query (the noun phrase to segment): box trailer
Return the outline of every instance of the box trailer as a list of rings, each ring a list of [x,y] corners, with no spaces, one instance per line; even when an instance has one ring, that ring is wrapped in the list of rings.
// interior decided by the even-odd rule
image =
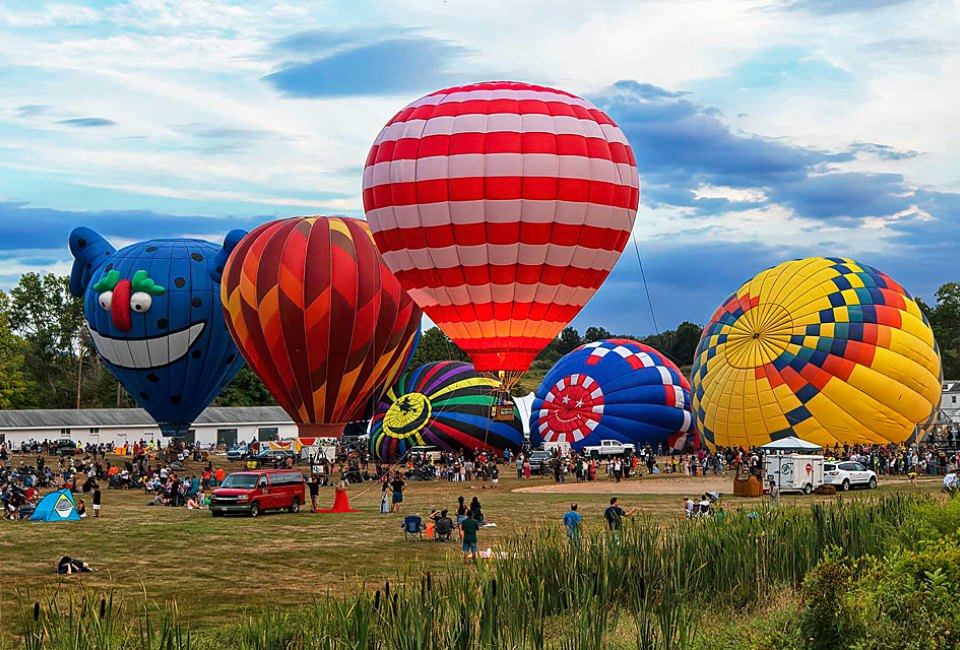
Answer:
[[[766,485],[773,481],[781,492],[795,491],[810,494],[824,483],[824,457],[816,455],[784,454],[766,455],[765,464]]]

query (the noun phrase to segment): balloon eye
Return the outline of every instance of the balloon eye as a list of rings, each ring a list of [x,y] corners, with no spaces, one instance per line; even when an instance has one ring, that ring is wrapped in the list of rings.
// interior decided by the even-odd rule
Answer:
[[[106,291],[101,293],[98,299],[99,305],[106,311],[110,311],[112,302],[113,292],[111,291]]]
[[[130,306],[133,311],[139,313],[144,313],[148,311],[152,304],[152,298],[147,292],[134,292],[130,299]]]

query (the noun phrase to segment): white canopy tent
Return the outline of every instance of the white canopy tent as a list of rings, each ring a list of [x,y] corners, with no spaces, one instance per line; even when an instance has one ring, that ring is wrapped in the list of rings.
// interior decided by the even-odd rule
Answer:
[[[801,439],[796,437],[787,437],[777,440],[761,446],[761,450],[774,452],[779,451],[817,451],[821,450],[821,446]]]

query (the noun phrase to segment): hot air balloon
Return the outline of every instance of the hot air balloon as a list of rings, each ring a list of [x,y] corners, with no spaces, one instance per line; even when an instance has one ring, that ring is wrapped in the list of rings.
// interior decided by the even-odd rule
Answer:
[[[531,408],[530,427],[532,444],[537,447],[545,443],[565,443],[578,452],[583,446],[598,445],[603,440],[614,440],[642,447],[649,444],[655,452],[660,444],[666,449],[684,450],[688,445],[696,445],[697,439],[691,414],[690,384],[675,364],[654,348],[632,340],[608,339],[582,345],[561,358],[546,376],[538,388]]]
[[[607,115],[582,98],[560,90],[517,82],[489,82],[441,90],[413,102],[394,116],[377,136],[367,159],[363,176],[363,198],[367,219],[384,260],[428,316],[470,357],[478,371],[503,373],[505,386],[514,382],[538,354],[584,306],[613,268],[631,234],[639,199],[639,180],[634,156],[623,133]]]
[[[413,447],[421,445],[434,446],[442,450],[468,453],[483,450],[501,453],[506,449],[518,452],[523,442],[523,425],[516,415],[509,421],[498,421],[490,415],[499,400],[496,391],[499,382],[479,375],[470,364],[452,361],[441,361],[428,364],[404,374],[381,398],[371,424],[370,447],[378,458],[391,462],[399,460]]]
[[[393,380],[405,361],[420,324],[421,312],[383,262],[364,221],[346,218],[299,217],[266,223],[250,232],[229,256],[224,272],[222,299],[227,325],[244,358],[306,437],[339,437],[348,421],[362,419],[371,399],[388,382]]]
[[[84,299],[84,310],[93,344],[108,368],[138,404],[156,420],[164,436],[185,436],[193,421],[240,369],[244,362],[227,331],[220,306],[219,287],[227,250],[213,243],[190,239],[156,239],[130,245],[118,251],[92,229],[81,227],[71,233],[68,244],[75,259],[70,279],[70,293]],[[225,247],[230,248],[246,233],[235,230],[226,237]]]
[[[937,416],[941,393],[941,363],[933,332],[913,298],[896,282],[877,269],[848,259],[815,257],[787,262],[762,272],[744,284],[717,309],[701,336],[692,372],[694,414],[699,431],[711,446],[751,446],[793,436],[821,445],[866,443],[901,443],[911,440]]]

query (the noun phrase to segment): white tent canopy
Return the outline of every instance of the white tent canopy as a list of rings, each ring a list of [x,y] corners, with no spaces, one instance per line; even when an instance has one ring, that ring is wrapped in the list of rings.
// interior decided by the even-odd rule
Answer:
[[[812,451],[821,449],[821,446],[801,439],[796,437],[785,437],[785,438],[771,442],[762,446],[761,449],[767,451],[808,450]]]

